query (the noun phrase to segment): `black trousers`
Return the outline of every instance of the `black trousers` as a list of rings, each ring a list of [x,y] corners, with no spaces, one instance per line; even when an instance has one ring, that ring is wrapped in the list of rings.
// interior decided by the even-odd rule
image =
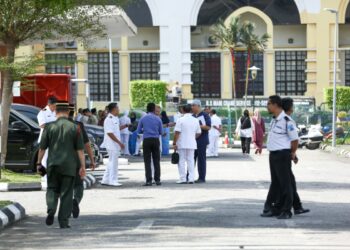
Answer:
[[[205,143],[197,143],[197,150],[195,150],[195,165],[198,161],[198,170],[199,178],[197,179],[204,181],[206,180],[206,169],[207,165],[206,158],[206,154],[207,144]]]
[[[152,182],[152,176],[151,161],[153,158],[154,170],[154,179],[156,182],[160,181],[161,170],[160,169],[160,143],[159,138],[145,138],[143,142],[143,150],[145,169],[146,181],[148,182]]]
[[[289,150],[270,152],[269,162],[270,162],[271,183],[265,204],[264,209],[265,211],[282,212],[290,212],[293,205],[293,194],[291,164],[291,151]],[[278,206],[272,206],[278,199],[279,202]]]
[[[297,190],[296,182],[295,177],[291,168],[291,183],[293,190],[293,206],[294,210],[296,210],[302,208],[302,204],[299,196]]]
[[[252,139],[251,137],[241,137],[241,142],[242,152],[245,153],[250,154],[250,147]]]

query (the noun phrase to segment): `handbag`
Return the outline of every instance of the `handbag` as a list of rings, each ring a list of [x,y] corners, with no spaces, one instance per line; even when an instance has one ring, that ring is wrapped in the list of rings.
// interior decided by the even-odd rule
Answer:
[[[171,163],[174,164],[178,164],[179,162],[179,155],[175,150],[171,157]]]

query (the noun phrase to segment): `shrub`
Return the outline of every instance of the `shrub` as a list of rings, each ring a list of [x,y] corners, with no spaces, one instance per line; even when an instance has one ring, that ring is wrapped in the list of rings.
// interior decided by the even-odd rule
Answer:
[[[157,104],[161,103],[164,108],[165,106],[166,101],[167,83],[161,81],[153,80],[135,80],[130,83],[131,86],[130,89],[131,105],[133,109],[137,108],[144,109],[149,102],[153,102]]]
[[[342,87],[337,87],[337,101],[336,99],[337,105],[337,109],[339,110],[348,111],[350,108],[350,87],[340,86]],[[328,106],[328,108],[330,108],[331,110],[333,103],[333,88],[326,88],[325,91],[325,99]]]
[[[341,118],[346,118],[347,116],[347,112],[343,111],[342,111],[338,113],[338,118],[343,119]]]

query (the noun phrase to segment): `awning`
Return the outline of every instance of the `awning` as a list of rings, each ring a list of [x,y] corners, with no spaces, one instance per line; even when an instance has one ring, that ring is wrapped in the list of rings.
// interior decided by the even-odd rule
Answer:
[[[101,13],[100,17],[100,21],[105,27],[108,38],[116,38],[120,37],[127,36],[127,37],[136,35],[137,31],[137,27],[135,25],[127,15],[124,10],[116,6],[105,6],[105,10]],[[23,45],[28,45],[44,43],[52,43],[67,42],[77,40],[76,38],[70,36],[66,36],[59,39],[35,40],[29,40],[20,44]],[[94,9],[99,7],[89,6],[82,6],[81,8],[87,9],[89,14],[90,12],[92,16],[96,13]],[[91,41],[99,38],[97,37],[91,37]]]

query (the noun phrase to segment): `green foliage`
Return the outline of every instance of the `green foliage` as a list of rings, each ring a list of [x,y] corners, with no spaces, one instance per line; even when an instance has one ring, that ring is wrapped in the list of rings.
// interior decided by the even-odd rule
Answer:
[[[342,111],[340,112],[339,112],[337,116],[339,117],[337,118],[343,119],[341,118],[346,118],[348,116],[347,112],[343,111]]]
[[[24,57],[15,57],[16,61],[14,62],[8,62],[7,58],[5,57],[0,57],[0,71],[7,71],[11,72],[14,81],[20,81],[24,79],[22,78],[31,74],[38,73],[38,67],[43,66],[45,66],[45,60],[39,57],[33,56],[26,56]]]
[[[14,203],[10,201],[0,201],[0,209],[12,204]]]
[[[4,170],[3,169],[2,174],[3,179],[0,180],[0,182],[15,183],[26,183],[39,182],[41,181],[41,177],[38,174],[32,175],[20,173],[16,173],[9,170]]]
[[[337,96],[336,101],[338,111],[339,110],[347,111],[350,110],[350,87],[340,86],[342,87],[337,87]],[[325,94],[325,99],[329,109],[332,109],[333,101],[333,88],[327,88],[324,90]]]
[[[130,92],[132,109],[133,108],[138,108],[143,109],[146,107],[147,103],[153,102],[157,104],[162,104],[162,107],[165,107],[166,100],[167,84],[167,83],[161,81],[151,80],[136,80],[131,82]]]
[[[248,52],[251,53],[263,51],[267,45],[268,39],[270,38],[269,34],[266,33],[261,36],[256,35],[255,32],[256,27],[255,23],[248,21],[243,23],[239,30],[239,33],[240,41],[244,47],[245,46]]]
[[[239,31],[240,23],[240,19],[235,17],[230,20],[230,21],[227,27],[225,23],[221,18],[212,28],[212,33],[213,31],[212,37],[217,40],[220,44],[222,49],[224,49],[235,50],[240,40],[240,35]]]

